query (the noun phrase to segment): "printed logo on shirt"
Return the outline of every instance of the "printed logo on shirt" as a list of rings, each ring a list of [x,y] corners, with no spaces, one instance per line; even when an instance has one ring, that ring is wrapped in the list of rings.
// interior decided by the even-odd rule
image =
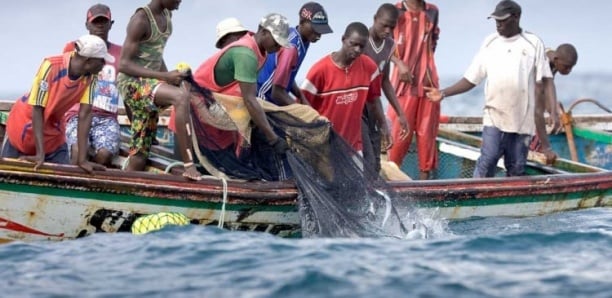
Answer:
[[[93,106],[113,113],[117,112],[118,108],[119,100],[119,94],[118,89],[115,84],[116,76],[116,70],[114,66],[106,64],[98,76],[98,81],[93,103]]]
[[[43,81],[40,82],[39,87],[40,91],[45,92],[49,91],[48,90],[48,82],[43,80]]]
[[[358,97],[358,93],[356,92],[352,92],[350,93],[342,94],[337,97],[336,98],[335,100],[336,104],[351,104],[351,103],[356,101]]]

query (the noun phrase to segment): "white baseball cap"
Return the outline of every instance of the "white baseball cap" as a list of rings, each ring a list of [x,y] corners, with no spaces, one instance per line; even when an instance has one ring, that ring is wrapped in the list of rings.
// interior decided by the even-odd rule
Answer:
[[[89,35],[84,35],[78,38],[75,43],[76,47],[76,53],[81,56],[85,57],[94,58],[102,58],[108,63],[115,63],[115,58],[108,53],[106,42],[97,36],[88,34]]]

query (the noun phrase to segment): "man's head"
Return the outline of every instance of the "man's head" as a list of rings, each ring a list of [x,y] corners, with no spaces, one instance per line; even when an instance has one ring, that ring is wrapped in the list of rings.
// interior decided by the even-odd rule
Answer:
[[[107,62],[110,63],[115,63],[115,58],[108,53],[106,42],[99,37],[94,35],[89,34],[79,37],[75,42],[75,52],[80,58],[84,60],[83,67],[79,73],[87,75],[99,73]]]
[[[300,31],[303,38],[308,41],[312,43],[316,42],[320,39],[321,35],[331,33],[334,31],[331,28],[328,23],[328,16],[325,10],[319,3],[315,2],[308,2],[303,5],[300,9],[299,14],[299,22],[301,29]]]
[[[377,39],[384,39],[392,35],[394,28],[396,27],[399,16],[399,10],[394,5],[389,3],[385,3],[380,6],[377,11],[374,17],[373,27],[372,25],[373,32],[376,36]]]
[[[368,39],[369,32],[367,27],[363,23],[357,22],[353,22],[348,25],[342,38],[342,47],[340,50],[343,56],[347,58],[347,62],[352,63],[355,59],[361,55]]]
[[[216,27],[216,41],[215,46],[220,49],[224,47],[228,44],[239,39],[241,37],[249,31],[240,23],[238,19],[231,17],[232,18],[227,18],[219,22]]]
[[[171,11],[176,10],[178,10],[179,6],[180,6],[181,0],[156,0],[152,0],[152,2],[157,1],[159,1],[162,7]]]
[[[573,45],[569,44],[562,44],[555,50],[555,54],[552,62],[553,62],[554,67],[560,74],[565,75],[569,74],[572,70],[573,67],[577,64],[578,56],[577,51]]]
[[[103,4],[95,4],[88,9],[86,16],[86,27],[89,33],[97,36],[101,38],[105,41],[109,40],[108,39],[108,34],[114,22],[111,17],[111,12],[109,7]]]
[[[259,24],[259,28],[258,33],[262,34],[258,45],[263,48],[266,52],[271,53],[277,52],[282,47],[289,47],[290,45],[288,40],[289,30],[289,24],[287,18],[277,13],[271,13],[262,18]]]
[[[488,18],[493,18],[496,22],[496,26],[498,33],[502,36],[507,37],[511,37],[521,32],[520,26],[519,24],[522,11],[520,6],[515,2],[511,0],[503,0],[498,3],[494,11]]]

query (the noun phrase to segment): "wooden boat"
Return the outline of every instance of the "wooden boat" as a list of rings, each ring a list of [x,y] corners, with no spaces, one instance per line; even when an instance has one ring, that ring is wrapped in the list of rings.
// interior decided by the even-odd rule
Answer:
[[[226,181],[210,177],[197,182],[188,181],[179,176],[165,173],[171,171],[172,161],[159,151],[152,156],[153,171],[136,173],[112,169],[87,175],[75,166],[45,164],[39,171],[33,171],[31,164],[16,160],[0,159],[0,241],[27,240],[58,240],[79,238],[98,232],[128,232],[134,220],[143,215],[165,212],[180,212],[197,224],[215,225],[232,230],[260,231],[288,237],[300,236],[300,220],[297,207],[297,189],[292,182],[260,182]],[[458,220],[476,217],[509,216],[513,217],[534,216],[575,209],[612,206],[612,173],[596,167],[561,159],[555,168],[529,163],[529,176],[508,178],[468,179],[477,149],[478,138],[468,134],[442,129],[438,140],[439,148],[453,172],[449,170],[442,179],[429,181],[409,181],[389,182],[392,187],[403,199],[413,201],[416,207],[429,210],[448,220]]]
[[[612,171],[612,114],[580,115],[572,116],[568,114],[564,119],[565,127],[562,131],[556,134],[550,135],[550,140],[554,151],[561,157],[607,169]],[[479,135],[482,130],[482,117],[449,116],[441,117],[441,123],[440,127],[451,130],[461,131],[475,135]]]

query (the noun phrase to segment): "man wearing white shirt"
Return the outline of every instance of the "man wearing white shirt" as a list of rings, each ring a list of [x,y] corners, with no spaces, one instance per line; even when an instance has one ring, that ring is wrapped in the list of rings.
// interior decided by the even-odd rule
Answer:
[[[543,92],[541,85],[542,77],[552,77],[545,55],[545,48],[543,43],[536,35],[522,30],[519,24],[522,8],[513,0],[505,0],[498,3],[495,10],[489,17],[495,19],[497,32],[487,37],[462,79],[453,85],[444,89],[427,88],[427,96],[434,101],[439,101],[446,97],[466,92],[486,79],[483,124],[481,155],[477,162],[473,177],[493,177],[498,160],[503,156],[508,177],[524,175],[524,167],[526,162],[530,138],[536,132],[535,112],[536,100],[544,100],[543,96],[536,95]]]

